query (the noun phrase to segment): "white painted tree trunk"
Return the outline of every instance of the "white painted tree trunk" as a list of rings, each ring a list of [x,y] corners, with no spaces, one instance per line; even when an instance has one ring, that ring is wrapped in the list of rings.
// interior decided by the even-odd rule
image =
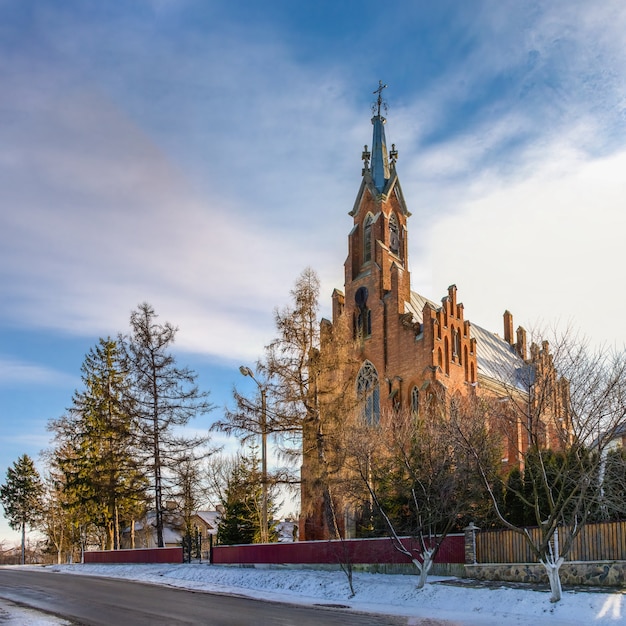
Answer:
[[[558,557],[555,562],[551,557],[541,561],[546,571],[550,585],[551,593],[550,601],[553,602],[561,601],[562,589],[560,578],[560,568],[564,560],[562,557]]]
[[[434,549],[426,549],[423,553],[423,563],[414,558],[412,560],[413,563],[417,568],[419,572],[419,577],[417,587],[417,589],[422,589],[425,585],[427,578],[429,572],[432,567],[433,563],[433,557]]]
[[[564,561],[564,558],[560,556],[558,527],[553,535],[553,545],[548,544],[550,548],[550,552],[541,562],[545,569],[548,577],[551,591],[550,602],[560,602],[562,594],[562,588],[560,578],[560,568]]]

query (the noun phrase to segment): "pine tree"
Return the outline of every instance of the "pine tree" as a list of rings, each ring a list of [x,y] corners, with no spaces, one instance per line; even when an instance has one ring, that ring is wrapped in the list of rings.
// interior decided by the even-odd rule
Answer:
[[[159,325],[156,320],[157,316],[152,306],[143,302],[130,317],[131,335],[122,338],[125,354],[124,363],[130,379],[128,398],[137,432],[137,445],[151,476],[156,517],[157,546],[164,547],[164,495],[168,478],[168,470],[184,452],[194,450],[208,442],[207,436],[187,437],[180,435],[179,427],[185,426],[192,418],[210,411],[213,407],[208,400],[208,392],[201,392],[195,383],[197,375],[189,369],[177,366],[175,358],[169,351],[178,330],[168,322]]]
[[[28,455],[24,454],[7,470],[6,482],[0,486],[0,499],[10,526],[16,530],[21,530],[21,563],[25,564],[25,535],[27,526],[32,527],[38,519],[41,512],[43,491],[43,486],[39,475],[32,460]]]

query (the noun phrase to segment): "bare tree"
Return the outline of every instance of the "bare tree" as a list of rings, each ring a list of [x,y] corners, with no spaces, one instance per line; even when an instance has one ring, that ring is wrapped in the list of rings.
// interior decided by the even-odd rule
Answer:
[[[170,348],[174,341],[177,329],[168,322],[160,325],[156,320],[157,316],[152,306],[144,302],[132,313],[130,318],[131,334],[120,339],[125,351],[124,365],[130,381],[127,401],[135,421],[137,432],[137,447],[149,466],[154,492],[154,502],[156,517],[157,545],[163,547],[164,509],[163,502],[164,490],[172,465],[183,453],[204,445],[209,441],[207,436],[186,436],[180,431],[192,418],[210,411],[214,407],[208,400],[208,392],[200,391],[196,384],[196,374],[187,368],[178,366]]]
[[[365,486],[367,500],[362,501],[362,510],[371,512],[370,526],[376,535],[376,520],[380,519],[395,548],[409,559],[419,571],[418,589],[424,586],[435,559],[447,535],[469,522],[469,516],[483,515],[486,508],[484,493],[476,470],[474,458],[461,447],[452,445],[449,435],[448,414],[455,409],[459,400],[447,398],[442,388],[439,394],[432,392],[429,401],[422,407],[420,416],[408,411],[393,411],[382,414],[380,424],[373,426],[358,422],[348,439],[350,466],[358,480],[357,485]],[[491,465],[497,462],[499,450],[495,442],[485,430],[480,439],[485,462],[489,453]]]
[[[341,392],[341,387],[350,383],[336,375],[340,370],[337,363],[347,354],[339,349],[342,335],[337,332],[332,350],[323,350],[324,335],[330,324],[319,323],[319,279],[310,267],[301,273],[291,293],[291,304],[275,312],[275,322],[278,335],[265,349],[265,356],[257,363],[256,372],[260,380],[259,394],[252,400],[234,390],[236,409],[226,413],[225,419],[216,423],[214,427],[245,438],[262,434],[259,417],[263,412],[265,432],[273,436],[282,454],[293,463],[298,463],[304,454],[310,458],[309,473],[299,478],[283,474],[282,480],[301,483],[304,516],[314,512],[306,509],[308,503],[321,502],[320,514],[329,536],[340,537],[340,524],[336,516],[331,484],[341,468],[341,461],[330,463],[327,452],[330,446],[336,447],[336,424],[340,422],[341,408],[350,396]]]
[[[71,540],[72,534],[72,525],[69,512],[62,506],[63,500],[60,481],[53,478],[49,473],[44,480],[44,494],[42,515],[39,528],[46,538],[49,551],[55,549],[57,563],[63,563],[64,553],[71,554],[72,548]]]
[[[560,601],[562,591],[559,570],[584,524],[602,507],[614,507],[601,487],[602,464],[609,446],[626,424],[626,356],[623,351],[592,348],[569,330],[540,346],[534,344],[524,372],[511,382],[506,397],[473,404],[451,417],[451,436],[475,458],[477,468],[494,505],[496,514],[501,524],[523,536],[538,560],[544,567],[550,583],[552,602]],[[471,438],[474,431],[488,429],[506,438],[507,428],[523,430],[522,446],[516,453],[523,480],[507,481],[507,476],[485,463],[479,442]],[[516,498],[529,512],[540,531],[534,535],[508,512],[499,495],[503,490],[509,498]]]

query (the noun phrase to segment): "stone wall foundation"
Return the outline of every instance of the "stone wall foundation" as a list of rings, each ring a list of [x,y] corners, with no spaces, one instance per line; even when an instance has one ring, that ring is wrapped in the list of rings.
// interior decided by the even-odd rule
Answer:
[[[622,587],[626,586],[626,561],[575,562],[565,562],[560,569],[561,581],[563,585],[580,585]],[[543,583],[548,584],[548,578],[545,569],[541,564],[531,563],[522,563],[518,564],[465,564],[465,577],[482,580],[536,583]]]

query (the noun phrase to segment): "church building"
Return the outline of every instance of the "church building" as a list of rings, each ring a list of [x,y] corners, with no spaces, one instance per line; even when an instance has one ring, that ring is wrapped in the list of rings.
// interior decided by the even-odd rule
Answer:
[[[382,411],[410,411],[417,415],[431,387],[435,385],[444,390],[446,395],[480,393],[505,396],[511,388],[527,394],[531,386],[525,377],[536,374],[539,363],[546,372],[550,370],[551,362],[547,343],[540,348],[533,345],[528,353],[526,331],[520,326],[515,332],[512,313],[504,311],[502,337],[469,321],[455,285],[448,286],[440,302],[435,302],[412,290],[409,269],[409,210],[402,192],[396,168],[398,153],[394,144],[388,149],[385,133],[386,118],[381,115],[383,86],[381,82],[372,120],[373,132],[371,151],[366,145],[363,151],[362,181],[350,214],[354,223],[348,235],[348,254],[345,263],[345,283],[343,291],[336,289],[332,296],[332,322],[324,321],[329,326],[336,329],[342,321],[344,327],[351,328],[353,350],[357,365],[353,390],[364,420],[370,424],[378,424]],[[521,465],[523,454],[528,447],[526,428],[522,426],[503,442],[502,472]],[[310,519],[301,529],[301,539],[322,539],[328,535]],[[554,419],[543,424],[544,445],[548,446],[557,441],[560,433],[552,432]],[[563,413],[564,405],[561,392],[555,383],[552,412]],[[303,511],[320,509],[306,500],[303,492]],[[303,461],[303,476],[306,472],[306,454]]]

